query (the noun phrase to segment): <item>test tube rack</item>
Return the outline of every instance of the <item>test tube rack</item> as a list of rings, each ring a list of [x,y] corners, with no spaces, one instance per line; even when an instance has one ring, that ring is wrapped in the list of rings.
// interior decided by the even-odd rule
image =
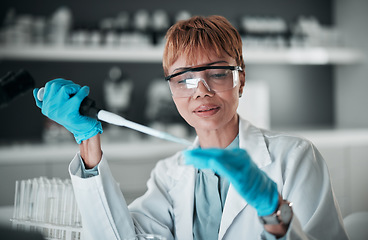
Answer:
[[[49,179],[45,177],[33,178],[35,179],[20,180],[16,181],[15,188],[15,195],[13,217],[11,220],[13,228],[20,230],[37,231],[41,232],[46,239],[51,240],[78,240],[82,239],[82,226],[81,217],[78,209],[70,179],[63,180],[56,178]]]

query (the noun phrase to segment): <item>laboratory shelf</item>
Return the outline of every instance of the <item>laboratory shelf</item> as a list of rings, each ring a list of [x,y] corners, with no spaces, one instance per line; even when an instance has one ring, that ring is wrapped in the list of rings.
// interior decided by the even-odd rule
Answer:
[[[125,48],[117,47],[81,47],[69,46],[61,47],[39,46],[10,46],[4,47],[0,47],[0,59],[14,60],[59,61],[72,61],[105,62],[161,62],[163,49],[158,47],[123,47]]]
[[[244,59],[245,57],[245,63],[256,64],[290,64],[313,65],[343,64],[353,64],[358,63],[364,61],[365,57],[363,54],[353,49],[343,48],[333,48],[313,47],[308,48],[248,48],[243,49]]]
[[[119,47],[87,47],[65,46],[61,47],[41,46],[0,46],[0,60],[19,60],[42,61],[75,61],[98,62],[126,62],[161,63],[163,50],[163,46],[141,46]],[[304,64],[309,65],[344,64],[352,64],[361,62],[366,58],[363,54],[357,50],[346,48],[330,48],[315,47],[311,48],[246,48],[243,50],[246,64]]]

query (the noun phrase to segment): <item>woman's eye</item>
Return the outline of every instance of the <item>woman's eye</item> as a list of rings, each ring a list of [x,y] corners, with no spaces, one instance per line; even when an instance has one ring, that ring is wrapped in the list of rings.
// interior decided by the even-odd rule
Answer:
[[[187,79],[184,79],[180,80],[176,83],[182,85],[184,84],[187,84]]]
[[[218,73],[220,74],[214,74],[210,77],[217,78],[221,78],[226,76],[226,74],[222,73]]]
[[[216,72],[218,73],[213,73],[208,76],[213,79],[218,79],[225,78],[229,75],[225,72]]]

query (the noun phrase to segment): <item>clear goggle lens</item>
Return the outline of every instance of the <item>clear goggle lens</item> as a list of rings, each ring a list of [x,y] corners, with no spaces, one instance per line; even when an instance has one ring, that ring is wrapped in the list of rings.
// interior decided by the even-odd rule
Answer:
[[[196,91],[200,82],[206,87],[208,91],[213,92],[220,92],[229,90],[234,88],[238,84],[239,80],[239,76],[238,71],[242,71],[240,67],[228,66],[211,66],[207,67],[201,67],[189,69],[185,71],[171,75],[166,78],[169,82],[171,92],[174,97],[189,97],[193,95]]]

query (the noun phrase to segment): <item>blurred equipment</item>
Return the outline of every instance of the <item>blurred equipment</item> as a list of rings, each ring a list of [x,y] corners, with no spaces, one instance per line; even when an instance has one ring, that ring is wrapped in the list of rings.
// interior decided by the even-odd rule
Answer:
[[[33,89],[35,85],[35,82],[31,75],[26,71],[26,70],[22,69],[15,72],[10,72],[0,79],[0,107],[4,107],[11,101],[17,97],[23,94],[27,91]]]
[[[107,78],[105,80],[103,85],[104,89],[104,97],[106,105],[106,110],[112,112],[121,116],[126,117],[128,113],[129,108],[131,104],[131,99],[133,88],[133,81],[124,74],[121,68],[117,66],[114,66],[109,69]],[[128,141],[137,136],[135,132],[129,130],[118,126],[110,125],[106,130],[105,128],[105,133],[109,140],[115,141],[120,140],[128,140]]]
[[[152,13],[152,18],[151,22],[152,26],[153,44],[156,45],[161,45],[163,46],[165,42],[165,35],[167,30],[170,26],[170,20],[167,12],[161,9],[158,9]]]
[[[123,75],[121,68],[117,66],[114,66],[109,70],[107,79],[104,82],[104,93],[105,99],[107,106],[107,110],[120,115],[126,115],[128,109],[130,105],[131,96],[133,88],[133,81]]]
[[[322,25],[316,17],[312,16],[299,16],[297,20],[291,28],[291,32],[290,45],[292,47],[338,47],[343,46],[343,42],[341,42],[341,35],[337,28]]]
[[[240,26],[239,30],[242,35],[245,48],[251,47],[252,48],[282,48],[287,47],[288,43],[289,33],[289,27],[287,23],[283,18],[279,17],[249,16],[243,16],[240,20]]]
[[[185,10],[182,10],[178,12],[175,16],[175,22],[181,21],[182,20],[186,20],[190,18],[192,16],[190,12]]]
[[[72,15],[71,10],[67,7],[64,6],[59,8],[56,11],[52,16],[50,20],[49,29],[48,41],[51,45],[62,46],[66,44],[71,30],[72,28]]]

